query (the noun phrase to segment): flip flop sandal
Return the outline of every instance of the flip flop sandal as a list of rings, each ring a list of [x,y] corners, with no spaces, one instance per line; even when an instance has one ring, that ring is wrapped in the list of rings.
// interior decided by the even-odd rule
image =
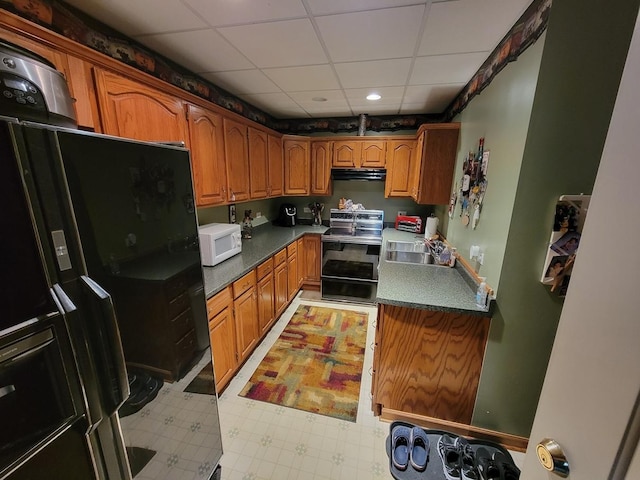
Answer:
[[[414,427],[411,431],[410,463],[414,469],[421,472],[426,469],[429,453],[429,441],[426,433],[421,427]]]
[[[411,428],[406,426],[399,425],[394,428],[391,433],[391,457],[392,463],[398,470],[403,471],[407,469],[409,461],[409,449],[411,437]]]
[[[475,452],[477,466],[480,477],[481,480],[493,480],[497,479],[504,480],[502,476],[502,472],[497,462],[493,460],[490,453],[485,448],[481,447]]]
[[[456,439],[444,433],[438,441],[438,451],[442,460],[443,466],[443,471],[447,480],[461,480],[460,463],[460,450],[455,446]]]
[[[513,463],[508,457],[501,452],[495,452],[493,456],[494,463],[497,463],[498,467],[501,471],[501,480],[518,480],[520,475],[520,471]]]

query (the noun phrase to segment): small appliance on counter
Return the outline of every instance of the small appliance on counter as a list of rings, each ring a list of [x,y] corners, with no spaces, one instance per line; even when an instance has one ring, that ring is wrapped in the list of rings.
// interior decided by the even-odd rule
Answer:
[[[283,226],[288,227],[294,227],[297,223],[297,210],[294,204],[285,203],[280,206],[278,218],[274,222],[275,225]]]
[[[239,224],[213,223],[198,227],[199,239],[202,262],[202,266],[214,266],[223,261],[242,252],[241,227]]]
[[[399,215],[396,217],[395,228],[397,230],[404,231],[414,233],[422,233],[422,217],[416,216]]]

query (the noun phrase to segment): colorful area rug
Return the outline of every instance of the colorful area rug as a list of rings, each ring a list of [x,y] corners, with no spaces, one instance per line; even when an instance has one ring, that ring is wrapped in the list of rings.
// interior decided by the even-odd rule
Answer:
[[[365,348],[368,315],[366,313],[306,305],[300,305],[283,331],[239,395],[249,398],[354,422],[356,419]]]

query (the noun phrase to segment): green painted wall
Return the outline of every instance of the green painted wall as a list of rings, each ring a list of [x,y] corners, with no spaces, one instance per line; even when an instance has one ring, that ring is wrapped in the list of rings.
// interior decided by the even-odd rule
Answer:
[[[461,221],[461,199],[459,199],[453,216],[450,220],[445,207],[438,207],[438,215],[447,240],[457,247],[459,253],[468,261],[470,245],[479,245],[486,255],[483,265],[471,262],[477,269],[479,275],[487,277],[487,282],[497,291],[512,213],[525,143],[544,43],[544,35],[521,55],[516,62],[510,63],[497,75],[492,83],[481,92],[455,120],[461,122],[461,129],[458,154],[454,177],[454,184],[461,185],[464,158],[469,151],[477,151],[479,138],[485,137],[485,149],[491,152],[487,171],[488,187],[483,204],[482,215],[475,231],[471,225],[464,226]]]
[[[477,426],[524,436],[529,435],[563,303],[539,282],[557,198],[562,194],[590,193],[594,182],[640,0],[617,0],[610,2],[574,0],[556,0],[552,7],[515,197],[498,288],[497,310],[492,320],[490,334],[472,423]]]

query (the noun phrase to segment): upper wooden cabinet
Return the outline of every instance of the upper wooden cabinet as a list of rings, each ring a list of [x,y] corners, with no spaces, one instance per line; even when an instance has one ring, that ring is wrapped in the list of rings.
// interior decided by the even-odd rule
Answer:
[[[249,160],[247,140],[247,132],[248,128],[246,124],[225,117],[223,121],[224,127],[224,135],[225,155],[227,171],[228,197],[228,201],[232,203],[242,201],[249,200],[250,196]]]
[[[331,142],[327,141],[311,141],[311,180],[310,195],[322,195],[326,196],[331,195],[332,190],[331,173]]]
[[[387,143],[387,174],[385,182],[385,197],[407,197],[411,196],[415,188],[415,165],[416,157],[414,153],[416,145],[416,140],[408,139],[404,140],[392,140]]]
[[[186,117],[182,100],[140,83],[103,70],[95,68],[95,72],[98,101],[103,128],[103,132],[112,135],[146,141],[183,142],[189,146],[188,130]]]
[[[338,140],[333,142],[333,155],[332,166],[336,168],[385,168],[385,162],[386,142],[384,139],[372,140],[348,139],[350,140]]]
[[[269,179],[268,174],[269,170],[268,147],[267,135],[265,132],[249,127],[248,132],[249,171],[250,185],[250,195],[251,199],[267,198],[269,194]]]
[[[412,196],[417,203],[422,204],[442,205],[449,203],[457,150],[460,125],[459,123],[450,123],[446,124],[425,124],[418,131],[418,147],[416,151],[415,189]]]
[[[283,146],[282,137],[269,134],[268,137],[268,154],[269,170],[268,168],[269,186],[268,188],[270,197],[275,197],[282,196],[284,192],[283,183],[284,174],[283,155]]]
[[[208,206],[226,203],[226,173],[223,131],[223,121],[221,115],[193,105],[188,105],[188,119],[193,173],[197,206]]]
[[[308,138],[304,137],[285,137],[283,149],[284,153],[284,195],[309,195],[310,191],[310,161],[309,148],[310,142]]]

